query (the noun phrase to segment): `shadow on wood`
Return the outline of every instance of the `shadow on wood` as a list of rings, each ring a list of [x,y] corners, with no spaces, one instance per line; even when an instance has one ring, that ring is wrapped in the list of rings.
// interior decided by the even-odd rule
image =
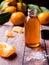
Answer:
[[[17,54],[15,53],[10,56],[3,59],[10,60],[15,60],[13,59],[17,58]]]

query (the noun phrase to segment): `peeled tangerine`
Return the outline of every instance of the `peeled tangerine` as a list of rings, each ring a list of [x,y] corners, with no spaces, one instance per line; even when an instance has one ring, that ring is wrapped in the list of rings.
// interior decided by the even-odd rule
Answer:
[[[8,30],[7,30],[5,34],[7,37],[12,38],[14,37],[14,34]]]
[[[14,53],[15,53],[16,49],[15,47],[6,43],[0,43],[0,56],[4,57],[8,57]]]
[[[24,31],[22,27],[17,26],[13,28],[12,31],[15,32],[22,34]]]

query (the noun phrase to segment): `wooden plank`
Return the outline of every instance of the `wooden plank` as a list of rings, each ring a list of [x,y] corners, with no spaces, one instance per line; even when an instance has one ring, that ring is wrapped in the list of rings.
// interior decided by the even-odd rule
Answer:
[[[48,65],[48,63],[47,63],[47,59],[43,61],[42,60],[34,60],[34,59],[31,59],[29,62],[27,58],[29,56],[29,54],[31,54],[32,51],[37,50],[37,51],[42,51],[43,52],[44,49],[43,47],[38,47],[38,48],[32,49],[25,46],[25,41],[24,41],[24,34],[18,34],[18,33],[14,33],[15,36],[14,38],[8,38],[5,36],[5,31],[8,29],[8,30],[12,30],[13,25],[9,25],[9,24],[8,25],[7,24],[3,26],[0,26],[0,42],[2,42],[2,41],[6,41],[8,44],[14,45],[16,47],[16,51],[15,54],[8,58],[2,58],[2,57],[0,57],[0,65]],[[44,40],[41,39],[41,45],[44,46]],[[48,43],[49,43],[49,41],[46,41],[46,44],[47,44],[47,51],[49,49]],[[43,27],[41,28],[42,31],[42,28],[45,29],[45,27]],[[46,28],[47,29],[47,27]],[[49,29],[49,28],[48,28]],[[49,52],[49,51],[48,51]],[[49,53],[48,54],[49,54]]]
[[[49,25],[45,26],[42,25],[42,30],[45,30],[43,34],[42,33],[42,37],[46,38],[45,39],[45,42],[48,54],[49,54]]]
[[[0,43],[7,41],[8,38],[7,38],[5,34],[6,30],[10,30],[11,26],[7,25],[8,26],[3,25],[5,26],[0,26]],[[5,59],[5,58],[0,57],[0,65],[8,65],[8,61],[6,60]]]
[[[33,56],[30,56],[31,54],[34,53],[36,50],[37,52],[42,52],[42,54],[44,54],[45,50],[44,50],[44,47],[41,47],[41,46],[37,48],[33,48],[32,50],[31,48],[25,47],[25,55],[24,55],[24,65],[48,65],[47,60],[46,58],[42,59],[42,60],[39,59],[39,60],[37,60],[33,58],[31,60],[29,60],[29,57],[33,57]],[[44,40],[41,39],[41,45],[44,46]],[[45,61],[44,59],[46,59]],[[36,54],[35,54],[36,55]],[[28,59],[27,59],[28,58]],[[43,60],[44,60],[44,61]]]
[[[49,30],[49,25],[41,25],[41,30]]]
[[[7,38],[5,34],[6,30],[11,30],[9,29],[13,26],[0,26],[0,42],[3,42],[7,40]]]
[[[24,40],[24,34],[20,34],[16,33],[15,35],[16,37],[12,39],[10,39],[12,38],[8,39],[7,43],[8,43],[15,46],[16,48],[16,52],[15,52],[17,56],[14,60],[9,62],[9,65],[22,65],[23,58],[24,50],[24,45],[25,47]]]
[[[49,56],[49,40],[45,40],[47,49],[48,54]]]
[[[16,50],[15,54],[10,57],[5,59],[5,58],[0,57],[0,65],[22,65],[23,58],[24,50],[24,45],[25,47],[24,40],[24,34],[22,34],[14,33],[15,37],[13,38],[7,38],[5,35],[5,31],[8,30],[12,30],[12,27],[14,26],[7,25],[3,25],[5,26],[1,26],[0,29],[0,41],[3,42],[1,41],[6,41],[7,43],[15,46]]]

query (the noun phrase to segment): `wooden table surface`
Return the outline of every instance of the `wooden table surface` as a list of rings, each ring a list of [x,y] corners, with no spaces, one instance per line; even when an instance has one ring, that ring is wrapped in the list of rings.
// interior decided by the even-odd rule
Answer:
[[[29,53],[30,55],[32,51],[32,54],[34,50],[38,51],[41,52],[39,51],[43,52],[43,50],[45,54],[49,54],[49,40],[43,40],[42,37],[40,41],[42,46],[39,47],[34,49],[29,48],[25,46],[24,33],[23,34],[15,33],[14,32],[15,37],[14,38],[10,38],[6,37],[5,32],[7,31],[5,30],[10,30],[11,31],[14,26],[10,23],[7,23],[3,25],[0,25],[0,42],[6,42],[10,44],[15,46],[16,47],[16,51],[15,54],[8,58],[2,58],[0,55],[0,65],[49,65],[49,58],[47,57],[46,56],[44,60],[38,59],[40,60],[38,60],[31,58],[33,59],[29,60]],[[49,30],[49,26],[46,26],[42,25],[40,29],[42,30],[46,29],[44,30]]]

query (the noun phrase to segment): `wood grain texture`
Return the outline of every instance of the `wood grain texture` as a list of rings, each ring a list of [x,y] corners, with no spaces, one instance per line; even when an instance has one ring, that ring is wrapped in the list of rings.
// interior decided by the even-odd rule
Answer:
[[[8,30],[12,31],[13,26],[8,24],[9,25],[6,24],[2,26],[0,26],[0,42],[5,42],[6,40],[7,43],[12,45],[15,46],[16,50],[15,55],[14,53],[11,57],[7,58],[4,58],[0,57],[0,65],[22,65],[23,58],[24,48],[25,44],[24,43],[24,34],[22,34],[14,33],[15,37],[14,38],[10,38],[6,37],[5,33],[7,29]]]
[[[44,44],[44,40],[41,39],[41,42],[40,42],[42,46],[40,46],[37,48],[31,48],[33,49],[26,47],[25,48],[24,60],[24,65],[48,65],[47,58],[44,58],[47,60],[42,61],[44,60],[38,60],[31,58],[33,59],[29,60],[30,55],[35,52],[37,51],[38,52],[42,52],[43,55],[45,52]],[[35,55],[36,55],[36,54],[35,53]],[[28,59],[27,60],[27,58],[28,58]]]
[[[35,51],[41,51],[43,53],[44,50],[45,52],[45,42],[46,44],[46,48],[49,55],[49,40],[46,40],[42,39],[41,34],[40,36],[40,40],[41,46],[37,48],[33,48],[35,49],[32,48],[32,49],[28,47],[26,45],[25,47],[25,42],[24,37],[25,39],[24,35],[25,37],[24,33],[22,34],[17,33],[13,32],[13,34],[16,36],[14,38],[10,38],[6,37],[5,33],[7,29],[8,30],[12,31],[12,29],[14,26],[10,23],[9,22],[3,25],[0,25],[0,42],[7,42],[7,43],[15,46],[16,50],[15,55],[14,53],[11,57],[7,58],[2,58],[0,55],[0,65],[48,65],[48,61],[46,57],[46,60],[42,61],[44,60],[37,60],[31,59],[29,62],[27,58],[33,51],[37,50]],[[42,29],[43,31],[44,29],[49,30],[49,26],[43,26],[43,24],[40,28],[40,33]]]

